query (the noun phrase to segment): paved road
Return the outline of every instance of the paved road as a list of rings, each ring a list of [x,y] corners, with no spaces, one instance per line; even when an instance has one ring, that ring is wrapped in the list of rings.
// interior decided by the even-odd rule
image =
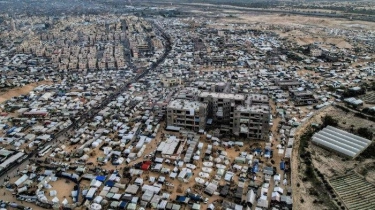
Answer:
[[[118,97],[122,93],[127,90],[130,84],[136,82],[143,77],[149,72],[154,70],[159,64],[163,62],[170,52],[171,50],[171,45],[170,38],[158,25],[154,24],[155,28],[161,32],[162,36],[166,39],[167,45],[163,54],[156,62],[151,65],[151,67],[145,70],[137,75],[132,79],[124,84],[108,97],[102,101],[102,102],[98,107],[91,109],[87,112],[80,116],[82,116],[76,123],[63,130],[58,134],[56,135],[54,139],[49,142],[45,143],[45,146],[51,145],[56,146],[60,145],[59,141],[66,139],[65,134],[70,132],[89,121],[93,119],[98,113],[101,110],[114,99]],[[8,171],[0,176],[0,184],[4,184],[4,179],[7,176],[11,177],[16,175],[18,169],[23,170],[30,162],[30,157],[28,157],[20,164],[9,167]],[[33,151],[31,156],[34,156],[39,152]],[[83,116],[88,116],[84,118]]]

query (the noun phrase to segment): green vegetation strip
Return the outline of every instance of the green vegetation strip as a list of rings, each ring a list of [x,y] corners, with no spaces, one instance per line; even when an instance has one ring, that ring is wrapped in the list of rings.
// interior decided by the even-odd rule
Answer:
[[[337,205],[333,202],[332,198],[336,197],[333,192],[333,189],[325,179],[324,175],[319,172],[319,171],[314,169],[312,162],[311,153],[307,149],[310,141],[313,135],[317,130],[312,127],[308,127],[304,134],[300,137],[300,141],[299,150],[300,158],[302,159],[306,166],[304,173],[305,177],[301,180],[304,182],[309,181],[313,187],[309,190],[309,194],[317,197],[317,199],[312,202],[323,204],[329,209],[339,209]],[[303,200],[301,197],[301,203]],[[328,194],[331,193],[331,197],[330,194]]]

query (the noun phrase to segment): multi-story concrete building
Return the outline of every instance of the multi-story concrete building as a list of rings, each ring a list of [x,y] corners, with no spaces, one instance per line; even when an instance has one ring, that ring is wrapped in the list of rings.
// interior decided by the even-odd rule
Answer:
[[[322,55],[322,50],[317,48],[315,49],[311,49],[310,51],[310,55],[314,57],[318,57]]]
[[[293,100],[295,105],[298,106],[310,105],[314,104],[318,102],[316,98],[315,97],[312,92],[308,91],[303,91],[293,90],[295,91],[290,91],[290,95],[292,99]]]
[[[237,106],[233,111],[232,126],[232,131],[234,135],[242,137],[249,138],[267,140],[269,135],[270,124],[270,109],[268,96],[264,95],[256,94],[252,94],[247,97],[246,102],[242,105]]]
[[[170,101],[167,107],[167,126],[171,126],[189,129],[190,130],[198,131],[204,129],[205,129],[207,112],[207,104],[195,101],[191,101],[182,99],[175,99],[177,100]]]
[[[221,130],[234,134],[234,135],[249,138],[267,140],[270,127],[269,123],[270,119],[270,113],[269,100],[268,96],[259,94],[252,94],[248,95],[228,93],[206,92],[202,92],[198,94],[198,100],[203,103],[207,103],[207,124],[214,124],[220,127]]]
[[[291,89],[289,88],[294,89],[300,87],[301,83],[299,81],[295,80],[278,80],[274,82],[276,83],[275,84],[281,88],[281,89],[286,90]]]
[[[239,105],[244,105],[244,102],[246,98],[245,95],[241,94],[226,93],[210,92],[201,92],[198,96],[200,102],[207,103],[208,107],[207,109],[208,111],[208,119],[212,119],[213,121],[222,122],[222,124],[227,124],[229,125],[231,121],[231,112],[233,112],[235,107]]]
[[[181,79],[180,77],[176,77],[171,73],[167,73],[161,76],[160,77],[162,83],[164,87],[169,87],[179,85],[181,84]]]

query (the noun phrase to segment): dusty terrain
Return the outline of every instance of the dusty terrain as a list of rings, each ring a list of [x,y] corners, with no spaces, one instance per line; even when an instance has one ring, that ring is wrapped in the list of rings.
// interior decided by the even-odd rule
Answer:
[[[224,18],[221,20],[225,23],[246,23],[248,24],[257,23],[261,24],[262,23],[269,25],[269,24],[289,26],[300,26],[304,25],[307,26],[328,27],[348,29],[364,29],[375,30],[375,23],[371,22],[359,21],[351,21],[344,19],[323,18],[317,17],[311,17],[299,15],[290,15],[268,14],[255,14],[229,10],[225,10],[222,12],[236,12],[238,18]]]
[[[322,206],[313,204],[314,197],[308,195],[307,189],[312,185],[309,183],[302,182],[302,178],[303,176],[299,169],[299,152],[298,154],[299,143],[298,138],[303,134],[307,127],[311,125],[311,123],[319,122],[321,117],[329,113],[329,109],[332,107],[327,107],[322,109],[318,112],[312,117],[303,124],[299,126],[297,132],[295,133],[295,137],[296,141],[294,142],[291,163],[291,182],[293,193],[293,207],[296,209],[314,209],[318,210],[322,209]],[[304,203],[300,203],[300,197],[303,196]],[[297,187],[297,183],[301,184]]]
[[[52,84],[52,82],[48,81],[40,81],[42,82],[32,83],[28,85],[22,86],[24,87],[19,87],[7,90],[6,92],[0,92],[0,103],[2,103],[7,100],[11,99],[13,97],[25,94],[27,94],[31,91],[36,87],[43,84]]]
[[[329,115],[336,119],[338,119],[340,128],[350,131],[352,125],[354,125],[354,129],[362,127],[366,127],[370,129],[374,132],[374,122],[355,117],[353,113],[346,113],[341,110],[331,106],[319,111],[311,118],[302,125],[301,125],[296,133],[296,139],[293,152],[292,167],[292,180],[293,194],[298,196],[294,196],[294,208],[299,209],[321,209],[324,207],[313,203],[316,197],[309,194],[308,190],[311,188],[311,183],[301,181],[304,176],[299,168],[301,168],[298,151],[299,144],[298,137],[302,135],[308,126],[312,123],[321,123],[321,116]],[[361,175],[364,175],[366,180],[375,184],[375,171],[374,160],[365,160],[361,162],[353,160],[348,160],[338,156],[333,153],[314,145],[310,144],[309,149],[312,155],[312,162],[315,168],[317,168],[325,177],[330,178],[343,175],[349,172],[356,172]],[[302,204],[299,197],[303,197],[304,201]],[[298,182],[301,187],[296,187]]]
[[[351,21],[343,19],[322,18],[316,17],[311,17],[296,15],[265,14],[246,13],[237,11],[237,16],[230,18],[224,17],[219,19],[221,24],[212,24],[211,27],[218,28],[236,29],[245,27],[243,24],[251,25],[251,28],[265,30],[269,30],[278,33],[282,37],[286,38],[291,41],[293,41],[300,45],[306,45],[314,43],[319,43],[323,48],[328,48],[332,45],[341,48],[351,49],[352,45],[343,37],[338,34],[329,34],[327,33],[333,29],[344,30],[350,31],[355,30],[375,30],[375,23],[360,21]],[[223,10],[224,13],[232,13],[235,11],[229,10]]]

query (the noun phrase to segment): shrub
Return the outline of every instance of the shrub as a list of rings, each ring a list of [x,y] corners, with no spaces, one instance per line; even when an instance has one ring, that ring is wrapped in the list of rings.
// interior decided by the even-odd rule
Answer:
[[[322,119],[322,123],[323,127],[330,126],[337,127],[338,125],[338,120],[334,119],[333,117],[329,115],[325,115]]]

